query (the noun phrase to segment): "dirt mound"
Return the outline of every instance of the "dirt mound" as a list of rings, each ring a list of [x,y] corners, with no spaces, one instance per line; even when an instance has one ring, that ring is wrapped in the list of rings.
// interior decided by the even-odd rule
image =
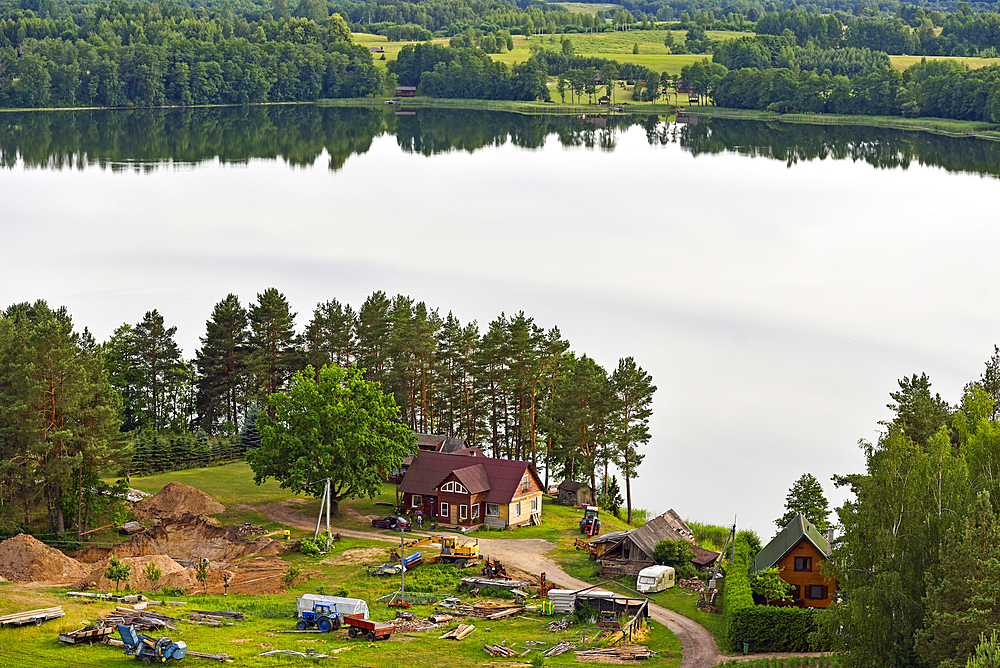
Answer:
[[[89,570],[87,566],[55,549],[44,544],[31,536],[20,534],[0,544],[0,575],[14,582],[51,582],[55,583],[74,582],[85,576]]]
[[[78,557],[84,563],[96,563],[108,558],[113,554],[122,557],[139,557],[153,555],[167,555],[174,558],[198,561],[207,557],[213,567],[230,563],[242,558],[264,556],[280,556],[286,549],[282,543],[269,538],[254,536],[262,530],[251,525],[219,526],[213,519],[190,516],[162,521],[114,548],[90,548]]]
[[[186,514],[201,515],[210,515],[224,512],[225,507],[209,495],[196,488],[175,481],[170,483],[154,496],[134,505],[136,516],[141,520],[175,518]]]
[[[150,563],[155,563],[161,572],[161,577],[156,583],[156,588],[167,587],[188,590],[193,588],[195,580],[192,570],[186,569],[166,555],[154,555],[142,557],[127,557],[120,560],[130,567],[130,574],[128,579],[121,582],[120,586],[130,585],[133,590],[151,591],[155,585],[144,575],[144,571]],[[110,562],[109,558],[95,564],[90,574],[76,585],[85,589],[95,589],[103,591],[109,591],[115,589],[115,582],[104,577],[104,572]]]

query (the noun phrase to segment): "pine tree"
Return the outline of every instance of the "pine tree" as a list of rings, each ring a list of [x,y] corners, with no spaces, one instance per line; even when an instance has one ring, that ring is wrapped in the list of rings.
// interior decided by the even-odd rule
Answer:
[[[256,426],[259,410],[254,407],[248,411],[240,433],[240,443],[241,447],[244,452],[259,448],[261,444],[261,436],[259,431]]]
[[[357,320],[358,349],[357,366],[363,370],[366,379],[386,384],[389,365],[389,348],[393,322],[391,314],[392,303],[384,292],[378,291],[367,298],[359,310]]]
[[[294,330],[294,319],[296,314],[291,312],[286,298],[276,288],[269,288],[257,296],[257,303],[250,306],[249,310],[251,354],[249,358],[258,405],[266,405],[269,396],[279,391],[294,372],[304,367],[303,354],[299,347]]]
[[[357,315],[349,305],[342,305],[338,300],[334,299],[317,305],[313,317],[306,329],[305,339],[308,352],[308,362],[318,370],[327,364],[337,364],[345,368],[357,361]]]
[[[612,424],[612,437],[615,461],[624,478],[626,490],[627,522],[632,523],[631,479],[637,477],[637,470],[645,455],[638,452],[638,447],[650,442],[649,421],[652,414],[652,398],[657,388],[652,383],[652,377],[636,364],[632,356],[620,360],[617,368],[613,373],[610,380],[614,398],[614,403],[611,420]]]
[[[167,411],[165,398],[182,379],[183,362],[180,350],[175,340],[176,327],[165,327],[163,316],[155,309],[146,313],[142,321],[133,328],[132,340],[138,373],[138,388],[143,424],[158,430],[167,426],[171,417]]]
[[[804,473],[791,487],[786,498],[786,513],[775,521],[776,525],[780,528],[785,527],[799,512],[821,532],[826,532],[830,525],[828,519],[830,512],[828,504],[821,485],[815,477],[808,473]]]
[[[214,432],[220,422],[237,423],[242,412],[247,378],[249,322],[248,315],[236,295],[230,294],[214,306],[211,319],[206,322],[206,335],[200,339],[202,346],[196,356],[196,364],[199,376],[197,405],[201,425],[206,431]]]

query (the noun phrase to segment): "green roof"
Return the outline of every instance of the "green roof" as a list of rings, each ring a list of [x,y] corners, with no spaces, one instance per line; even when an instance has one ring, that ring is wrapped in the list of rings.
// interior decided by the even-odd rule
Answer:
[[[779,562],[805,538],[825,557],[829,550],[828,542],[821,532],[800,513],[791,521],[756,555],[754,565],[749,574],[775,566]]]

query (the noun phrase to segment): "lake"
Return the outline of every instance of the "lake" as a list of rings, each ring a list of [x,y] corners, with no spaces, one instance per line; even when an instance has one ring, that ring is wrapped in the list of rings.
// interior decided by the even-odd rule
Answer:
[[[657,387],[650,445],[634,487],[636,505],[719,524],[737,520],[770,539],[790,484],[807,470],[819,478],[832,502],[842,501],[829,476],[862,470],[858,439],[874,439],[898,377],[926,371],[943,397],[955,403],[965,383],[978,377],[1000,336],[1000,215],[1000,143],[911,132],[702,119],[695,125],[654,117],[578,118],[429,109],[327,108],[306,105],[228,109],[0,113],[0,306],[40,298],[67,308],[102,341],[122,322],[137,323],[148,309],[160,309],[190,358],[214,304],[232,291],[246,303],[270,285],[284,291],[304,326],[317,302],[335,298],[358,307],[373,290],[404,294],[483,326],[501,314],[524,311],[545,328],[557,324],[576,352],[589,354],[609,370],[628,354],[652,374]]]

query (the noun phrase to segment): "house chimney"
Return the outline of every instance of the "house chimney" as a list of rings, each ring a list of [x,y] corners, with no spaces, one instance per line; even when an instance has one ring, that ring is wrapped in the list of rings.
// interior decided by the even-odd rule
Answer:
[[[834,538],[834,530],[831,526],[828,530],[828,541],[827,556],[830,556],[832,553],[832,545]]]

